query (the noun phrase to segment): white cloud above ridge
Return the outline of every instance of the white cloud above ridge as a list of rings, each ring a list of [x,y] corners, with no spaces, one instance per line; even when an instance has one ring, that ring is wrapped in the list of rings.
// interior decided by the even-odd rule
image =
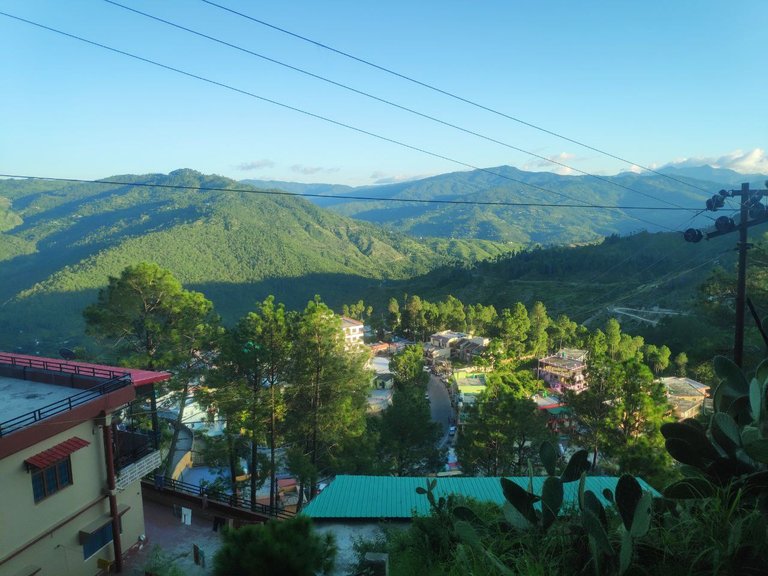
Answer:
[[[696,167],[704,165],[709,165],[715,168],[729,169],[739,173],[748,174],[768,174],[768,155],[765,150],[759,148],[755,148],[746,152],[739,149],[729,153],[716,157],[707,157],[703,156],[695,157],[687,157],[676,159],[664,166],[669,167]]]
[[[236,166],[237,169],[243,171],[250,171],[259,170],[265,168],[271,168],[275,166],[275,164],[272,160],[266,159],[260,159],[255,161],[245,162],[241,163]]]
[[[535,171],[539,168],[543,168],[547,171],[560,175],[571,175],[578,172],[570,167],[561,165],[577,160],[577,155],[564,151],[557,154],[547,156],[546,159],[533,159],[522,166],[522,170]]]

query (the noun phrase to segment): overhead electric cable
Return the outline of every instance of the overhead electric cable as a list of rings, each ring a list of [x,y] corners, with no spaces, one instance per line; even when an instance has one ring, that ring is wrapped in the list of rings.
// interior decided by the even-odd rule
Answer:
[[[680,205],[655,196],[601,176],[582,170],[561,162],[463,127],[375,95],[311,72],[221,39],[119,3],[113,0],[103,0],[104,2],[167,25],[248,54],[283,67],[390,106],[462,132],[522,153],[595,179],[671,206],[681,207]]]
[[[0,15],[19,21],[119,54],[217,86],[314,118],[384,141],[434,157],[479,171],[541,191],[559,196],[584,205],[588,204],[565,194],[507,176],[503,174],[446,156],[391,138],[318,114],[311,112],[214,80],[119,49],[101,43],[14,15],[0,11]],[[650,225],[674,231],[672,228],[634,216],[629,217]],[[622,210],[612,207],[608,209]]]
[[[691,183],[653,169],[577,140],[510,115],[490,107],[406,75],[404,74],[320,42],[227,7],[210,0],[201,0],[202,2],[301,40],[376,69],[446,96],[507,119],[536,130],[601,154],[627,164],[709,194],[708,190]]]
[[[33,179],[76,183],[97,184],[110,184],[114,185],[213,192],[227,192],[282,196],[388,202],[432,204],[478,205],[485,206],[538,207],[603,209],[610,210],[640,210],[663,211],[698,211],[694,208],[625,206],[590,204],[574,204],[527,202],[489,201],[429,199],[381,198],[383,197],[333,194],[302,193],[273,190],[196,186],[134,182],[109,179],[100,179],[94,180],[41,176],[10,174],[0,174],[1,178]]]

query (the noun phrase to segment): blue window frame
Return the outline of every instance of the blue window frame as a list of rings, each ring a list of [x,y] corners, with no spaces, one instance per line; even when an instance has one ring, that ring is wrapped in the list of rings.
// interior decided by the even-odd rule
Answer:
[[[65,487],[72,484],[71,464],[70,457],[65,458],[43,469],[37,469],[32,472],[32,483],[34,500],[36,503],[44,499]]]
[[[83,544],[83,555],[84,559],[87,559],[95,554],[103,547],[113,541],[112,521],[105,524],[100,528],[89,535],[88,539]]]

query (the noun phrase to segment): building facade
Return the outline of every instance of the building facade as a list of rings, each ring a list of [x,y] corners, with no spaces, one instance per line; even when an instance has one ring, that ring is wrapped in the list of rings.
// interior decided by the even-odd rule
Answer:
[[[550,389],[556,393],[561,393],[567,389],[578,393],[587,388],[586,369],[587,351],[578,349],[562,349],[554,355],[543,358],[538,361],[537,376],[544,381]]]
[[[161,464],[155,436],[148,428],[131,430],[131,425],[140,420],[131,407],[140,389],[170,378],[169,374],[19,355],[0,353],[0,470],[4,504],[0,511],[0,574],[12,576],[76,576],[98,573],[108,567],[119,569],[122,563],[122,554],[144,541],[144,523],[140,478]],[[149,396],[140,400],[142,410],[152,402]],[[146,410],[146,422],[151,421],[150,410]]]
[[[352,349],[364,345],[364,323],[358,320],[346,317],[342,317],[342,327],[346,349]]]

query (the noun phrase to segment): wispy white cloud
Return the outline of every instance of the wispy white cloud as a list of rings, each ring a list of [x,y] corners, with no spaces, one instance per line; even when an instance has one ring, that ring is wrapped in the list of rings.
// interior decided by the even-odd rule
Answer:
[[[736,150],[718,157],[706,157],[702,156],[696,157],[679,158],[667,164],[667,166],[680,167],[695,167],[705,165],[709,165],[715,168],[723,168],[732,170],[741,173],[751,173],[768,174],[768,156],[765,150],[759,148],[755,148],[749,151]]]
[[[540,168],[544,168],[551,172],[561,175],[569,175],[576,172],[570,167],[560,165],[570,163],[577,158],[575,154],[565,152],[561,152],[557,154],[548,156],[545,159],[535,159],[523,165],[523,170],[534,171]]]
[[[295,164],[290,166],[290,170],[296,173],[304,175],[311,175],[321,173],[334,173],[339,172],[339,167],[331,168],[316,166],[307,166],[300,164]]]
[[[428,177],[429,175],[422,174],[418,175],[412,175],[396,174],[394,175],[379,171],[374,171],[370,177],[374,184],[392,184],[413,181],[422,179]]]
[[[236,166],[237,169],[243,171],[248,171],[259,170],[265,168],[271,168],[275,166],[275,164],[272,160],[266,159],[261,159],[253,161],[241,163]]]

